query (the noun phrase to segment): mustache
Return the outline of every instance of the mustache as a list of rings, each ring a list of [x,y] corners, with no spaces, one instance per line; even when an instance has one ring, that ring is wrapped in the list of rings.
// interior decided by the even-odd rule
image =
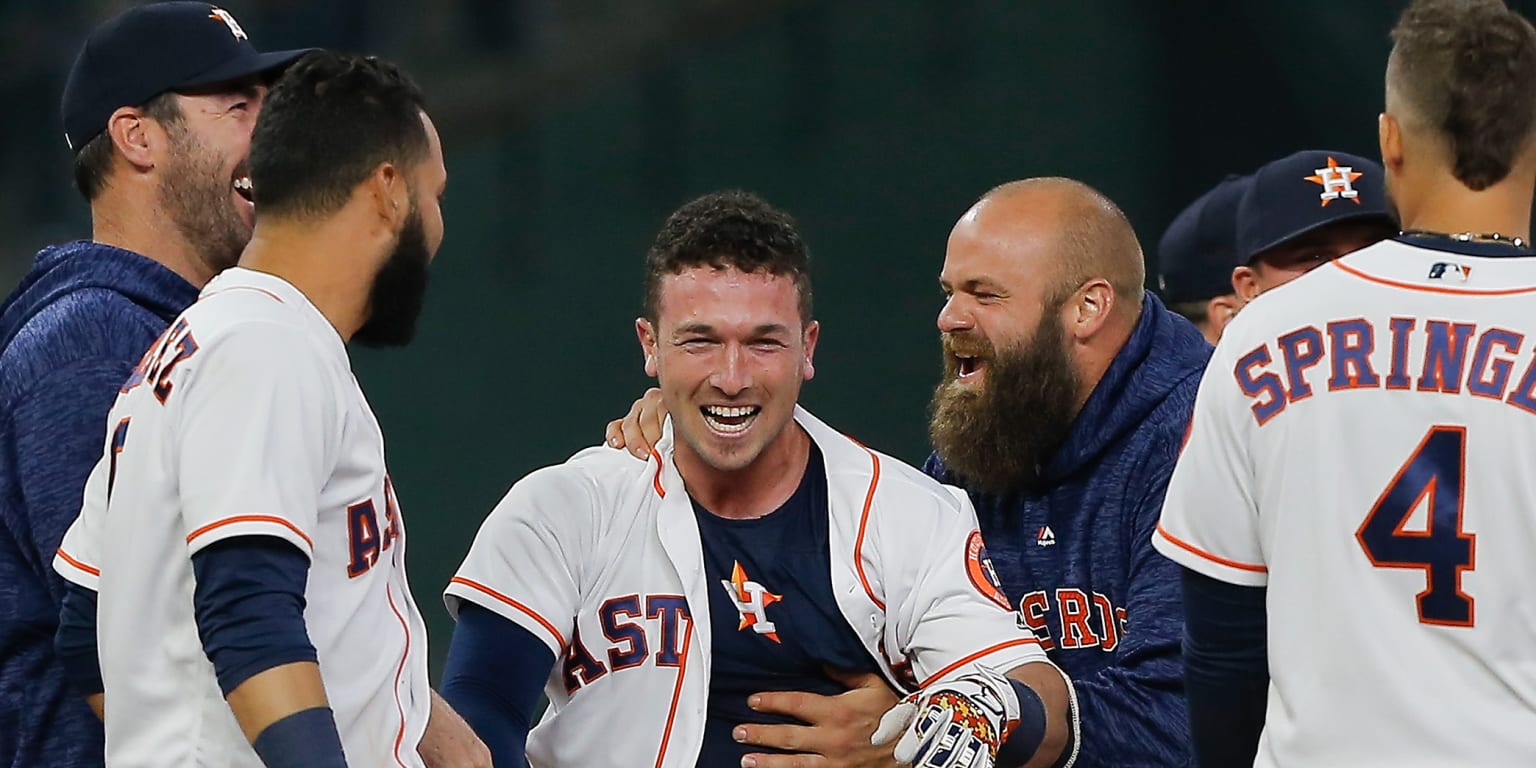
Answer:
[[[941,333],[941,345],[946,357],[964,357],[988,359],[995,357],[995,349],[990,340],[983,336],[969,332],[958,331]]]

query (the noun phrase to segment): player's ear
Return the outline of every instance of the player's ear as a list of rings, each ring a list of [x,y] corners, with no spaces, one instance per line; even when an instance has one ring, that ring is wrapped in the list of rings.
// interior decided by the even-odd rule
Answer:
[[[644,369],[647,375],[653,377],[657,377],[657,367],[656,363],[657,343],[654,327],[650,320],[644,317],[640,317],[635,319],[635,326],[638,339],[642,348],[644,359]]]
[[[108,120],[104,133],[113,144],[118,154],[122,155],[134,168],[141,171],[153,168],[156,164],[157,134],[163,136],[165,130],[134,107],[121,107],[114,111]]]
[[[1396,117],[1383,111],[1378,118],[1378,134],[1379,148],[1384,167],[1391,169],[1395,172],[1401,167],[1403,160],[1403,145],[1402,126]]]
[[[1211,327],[1214,335],[1218,340],[1226,325],[1234,318],[1241,302],[1234,293],[1211,298],[1207,303],[1207,320]]]
[[[1232,276],[1232,284],[1236,295],[1239,301],[1244,304],[1253,300],[1260,293],[1255,270],[1252,266],[1243,265],[1234,268]]]
[[[814,377],[814,354],[816,345],[819,338],[819,322],[812,320],[806,327],[803,334],[803,352],[804,358],[803,365],[802,380],[809,381]]]
[[[1096,278],[1080,286],[1065,306],[1068,315],[1064,318],[1064,324],[1068,331],[1078,340],[1085,340],[1092,337],[1106,322],[1115,306],[1114,290],[1107,280]]]
[[[370,175],[365,184],[375,213],[391,233],[399,233],[409,215],[411,200],[409,186],[404,175],[398,167],[388,162],[381,162]]]

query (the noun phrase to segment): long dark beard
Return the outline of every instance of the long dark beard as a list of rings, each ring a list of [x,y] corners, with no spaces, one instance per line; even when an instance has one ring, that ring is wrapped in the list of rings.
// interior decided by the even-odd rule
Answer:
[[[375,277],[370,293],[370,313],[368,319],[352,336],[352,340],[362,345],[374,347],[404,346],[414,338],[428,283],[428,270],[431,254],[427,245],[421,214],[413,209],[400,234],[396,247]]]
[[[930,436],[934,447],[947,467],[973,488],[994,493],[1006,493],[1029,488],[1039,480],[1043,469],[1071,432],[1081,380],[1073,366],[1057,312],[1048,310],[1026,343],[998,352],[984,337],[947,336],[942,340],[948,353],[958,346],[986,361],[984,385],[977,392],[960,384],[957,378],[959,363],[952,354],[946,354],[946,375],[936,389],[931,404]]]

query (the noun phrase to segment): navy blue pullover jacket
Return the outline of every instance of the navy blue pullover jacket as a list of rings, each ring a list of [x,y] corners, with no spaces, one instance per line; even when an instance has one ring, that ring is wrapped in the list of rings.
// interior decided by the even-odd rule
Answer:
[[[969,490],[995,570],[1024,622],[1040,636],[1052,659],[1072,677],[1080,700],[1082,745],[1078,768],[1129,768],[1185,765],[1189,754],[1181,654],[1182,614],[1179,567],[1152,549],[1151,538],[1211,348],[1194,326],[1171,312],[1149,292],[1134,331],[1087,400],[1064,443],[1045,468],[1040,481],[1028,490],[1002,495]],[[965,487],[964,480],[947,471],[935,453],[924,467],[934,477]]]
[[[78,693],[68,690],[51,644],[59,619],[63,585],[51,566],[55,551],[80,507],[85,479],[104,449],[107,416],[119,387],[144,352],[171,320],[196,299],[198,289],[161,264],[134,253],[85,240],[41,250],[30,272],[0,308],[0,767],[55,768],[102,765],[102,727]]]

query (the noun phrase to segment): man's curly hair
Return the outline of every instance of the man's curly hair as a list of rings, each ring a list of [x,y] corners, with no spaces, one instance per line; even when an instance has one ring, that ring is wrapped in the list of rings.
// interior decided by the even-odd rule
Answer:
[[[1482,190],[1504,179],[1536,130],[1536,31],[1528,20],[1508,8],[1502,0],[1415,0],[1404,12],[1391,34],[1394,45],[1387,69],[1387,90],[1404,101],[1407,119],[1439,134],[1446,143],[1455,177],[1472,190]]]
[[[809,255],[791,217],[754,194],[737,189],[708,193],[685,204],[667,218],[647,254],[644,305],[646,317],[655,322],[659,316],[660,288],[663,278],[695,267],[708,266],[717,269],[734,268],[747,273],[761,272],[793,278],[799,295],[801,321],[808,324],[812,317],[812,291],[809,273]]]

